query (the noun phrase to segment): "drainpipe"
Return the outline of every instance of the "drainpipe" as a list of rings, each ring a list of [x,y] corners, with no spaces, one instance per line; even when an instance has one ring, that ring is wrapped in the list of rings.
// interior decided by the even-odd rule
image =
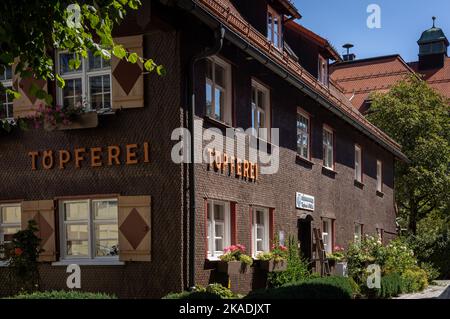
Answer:
[[[221,25],[219,25],[214,34],[215,42],[213,47],[207,48],[192,58],[189,67],[189,81],[188,86],[190,99],[188,121],[188,129],[190,133],[190,152],[189,175],[189,238],[190,236],[189,245],[189,288],[195,288],[195,260],[196,216],[195,168],[195,149],[194,144],[195,140],[194,131],[194,120],[196,103],[195,102],[196,97],[195,92],[195,66],[198,61],[217,54],[222,48],[225,35],[225,28]]]

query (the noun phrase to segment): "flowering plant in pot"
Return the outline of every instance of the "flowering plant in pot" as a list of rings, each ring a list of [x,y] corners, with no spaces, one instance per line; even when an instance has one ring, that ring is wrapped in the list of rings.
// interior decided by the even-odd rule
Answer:
[[[253,259],[249,256],[245,254],[246,249],[244,245],[238,244],[236,245],[232,245],[224,249],[224,254],[219,257],[220,261],[218,265],[218,271],[221,272],[227,273],[228,275],[233,274],[246,273],[253,262]]]
[[[288,250],[286,246],[277,244],[273,246],[271,251],[259,253],[256,258],[260,261],[260,267],[264,270],[271,272],[276,272],[285,271],[287,267]]]
[[[333,265],[337,263],[342,262],[346,259],[345,258],[344,248],[340,246],[336,245],[334,248],[332,253],[327,254],[327,258],[331,265],[332,263]]]

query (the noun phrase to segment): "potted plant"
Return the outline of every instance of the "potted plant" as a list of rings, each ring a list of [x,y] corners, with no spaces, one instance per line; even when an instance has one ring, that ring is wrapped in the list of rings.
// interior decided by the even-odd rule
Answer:
[[[279,272],[287,270],[287,247],[281,245],[277,245],[272,248],[272,251],[259,253],[256,258],[259,260],[260,268],[268,272]]]
[[[344,276],[346,275],[347,264],[345,260],[345,257],[344,248],[340,246],[336,245],[333,250],[332,254],[327,254],[327,258],[329,262],[330,267],[333,273],[337,275]]]
[[[253,262],[253,259],[249,256],[245,254],[245,246],[240,244],[236,244],[238,245],[234,245],[224,248],[224,254],[219,257],[220,261],[218,265],[218,271],[230,275],[232,274],[247,273],[249,269]]]

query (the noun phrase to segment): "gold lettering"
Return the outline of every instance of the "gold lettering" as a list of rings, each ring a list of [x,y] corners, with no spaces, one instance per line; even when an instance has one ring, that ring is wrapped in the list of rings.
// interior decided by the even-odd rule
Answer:
[[[128,144],[130,145],[126,145],[126,164],[129,165],[133,165],[138,163],[138,161],[136,157],[136,151],[135,151],[138,146],[137,144]]]
[[[71,157],[71,153],[65,150],[60,150],[59,153],[59,168],[61,169],[65,169],[65,164],[66,164],[70,161]]]
[[[248,161],[246,160],[244,160],[244,170],[243,174],[244,172],[243,176],[244,178],[248,178],[249,176],[249,168],[250,166]]]
[[[121,152],[121,151],[119,146],[108,146],[108,164],[109,166],[116,165],[121,165],[119,157]],[[114,165],[113,163],[114,161]]]
[[[37,157],[39,156],[39,152],[35,151],[31,151],[33,152],[29,152],[28,154],[31,158],[31,162],[32,170],[37,170],[36,163]]]
[[[81,168],[81,164],[80,164],[84,159],[83,153],[87,152],[85,148],[78,148],[74,150],[75,156],[75,167],[77,168]]]
[[[54,162],[53,155],[53,151],[49,150],[43,152],[42,163],[43,168],[46,170],[52,169],[53,167]]]
[[[150,162],[149,155],[149,144],[148,142],[144,142],[143,146],[144,150],[144,163],[148,163]]]
[[[91,166],[94,167],[101,167],[102,165],[102,160],[101,156],[102,148],[100,147],[93,147],[95,148],[91,148]]]

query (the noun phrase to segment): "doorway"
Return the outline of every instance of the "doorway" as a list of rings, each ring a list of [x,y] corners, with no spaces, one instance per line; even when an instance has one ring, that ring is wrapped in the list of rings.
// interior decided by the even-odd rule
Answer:
[[[303,219],[298,219],[298,236],[299,246],[302,258],[306,259],[307,261],[311,261],[312,257],[312,227],[311,225],[312,221],[312,217],[308,215],[309,216]]]

